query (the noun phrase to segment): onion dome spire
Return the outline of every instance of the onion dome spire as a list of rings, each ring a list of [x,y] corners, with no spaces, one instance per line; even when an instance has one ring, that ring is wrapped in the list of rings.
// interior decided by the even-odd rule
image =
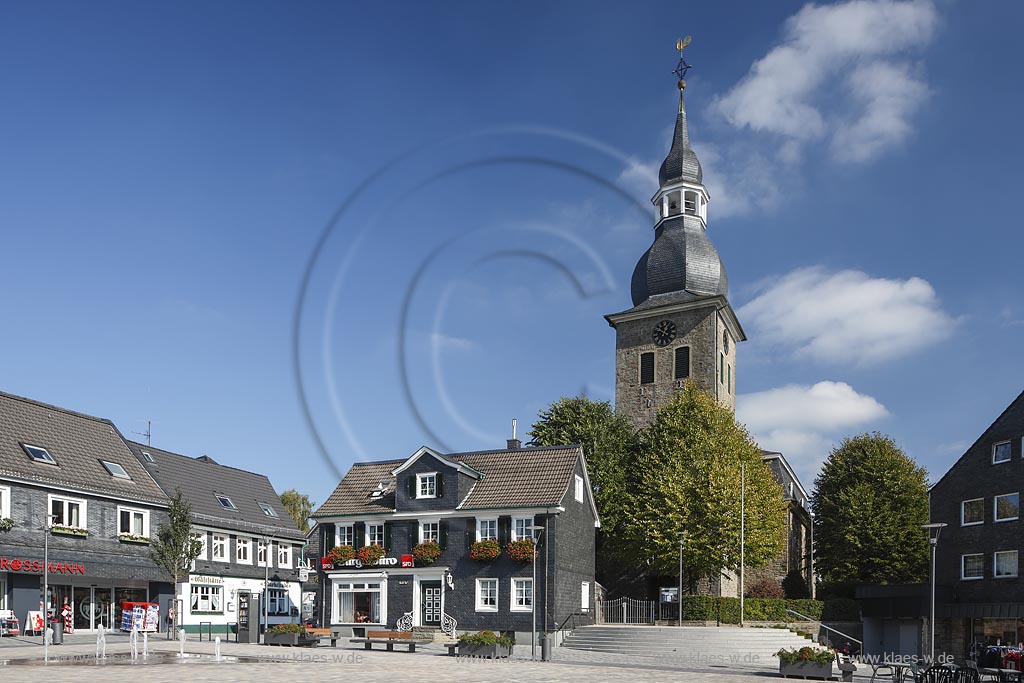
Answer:
[[[685,75],[692,66],[685,61],[683,50],[690,44],[691,36],[677,41],[677,50],[679,54],[679,61],[677,67],[673,72],[678,77],[679,107],[671,148],[659,171],[659,181],[661,186],[681,181],[687,181],[702,184],[702,169],[700,163],[690,145],[684,99],[684,91],[686,87]]]

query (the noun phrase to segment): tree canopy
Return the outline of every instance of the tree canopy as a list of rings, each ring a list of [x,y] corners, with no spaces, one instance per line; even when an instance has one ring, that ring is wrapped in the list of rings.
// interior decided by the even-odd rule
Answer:
[[[784,549],[786,503],[780,486],[762,457],[762,452],[742,425],[737,422],[733,413],[690,380],[659,412],[652,423],[643,433],[634,475],[636,483],[628,523],[635,552],[658,573],[674,574],[677,570],[680,537],[682,541],[683,564],[693,591],[699,579],[713,579],[723,571],[738,571],[740,563],[741,464],[744,470],[745,525],[745,562],[748,567],[764,566]]]
[[[175,588],[183,577],[188,575],[191,563],[203,552],[203,543],[192,536],[191,525],[191,506],[183,497],[181,491],[177,490],[168,508],[168,523],[160,525],[150,544],[150,557],[157,566],[172,582]],[[176,626],[179,616],[176,612],[172,626]]]
[[[928,488],[926,471],[900,449],[891,437],[876,432],[847,438],[831,452],[816,479],[812,502],[815,530],[816,568],[823,580],[830,582],[896,583],[921,581],[927,578],[928,543],[921,525],[928,523]]]
[[[306,494],[300,494],[294,489],[290,489],[280,494],[280,499],[287,512],[295,522],[298,528],[304,533],[308,533],[310,528],[309,522],[309,518],[313,511],[315,505]]]

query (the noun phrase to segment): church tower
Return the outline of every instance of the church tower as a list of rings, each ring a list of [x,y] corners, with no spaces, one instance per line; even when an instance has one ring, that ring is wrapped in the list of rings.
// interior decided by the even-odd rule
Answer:
[[[638,261],[631,278],[632,309],[604,316],[616,332],[616,373],[615,412],[628,417],[638,428],[651,422],[656,412],[690,378],[724,405],[734,408],[736,373],[736,344],[747,339],[729,302],[727,276],[717,252],[707,236],[709,194],[703,183],[701,164],[690,145],[684,99],[685,73],[690,68],[681,55],[688,41],[678,43],[680,58],[677,73],[680,98],[672,145],[659,171],[659,188],[652,200],[655,207],[654,242]]]

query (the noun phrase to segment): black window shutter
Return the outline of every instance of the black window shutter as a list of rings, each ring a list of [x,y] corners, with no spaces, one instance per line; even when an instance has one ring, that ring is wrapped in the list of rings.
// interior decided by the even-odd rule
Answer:
[[[353,526],[353,545],[357,548],[362,547],[365,543],[365,522],[356,522]]]
[[[390,552],[392,547],[392,530],[393,524],[389,522],[384,522],[384,544],[385,550]]]
[[[335,546],[335,524],[323,524],[323,538],[321,547],[322,551],[322,556],[326,556],[327,552]]]
[[[640,354],[640,384],[652,384],[655,380],[655,361],[653,352],[649,352]]]
[[[466,547],[470,548],[475,541],[475,530],[476,522],[475,518],[467,518],[465,521],[465,531]]]
[[[685,379],[689,377],[690,373],[690,347],[683,346],[675,348],[674,379]]]
[[[416,498],[417,491],[416,490],[416,474],[411,474],[408,478],[408,494],[410,498]]]
[[[448,525],[448,520],[441,520],[439,523],[439,530],[438,534],[439,544],[441,550],[445,550],[447,547]]]
[[[436,476],[436,485],[435,489],[437,498],[443,497],[444,487],[444,474],[440,472]]]
[[[410,552],[414,546],[418,543],[418,523],[414,520],[408,522],[408,544]]]
[[[498,519],[498,541],[503,546],[507,545],[511,540],[511,516],[500,516]]]

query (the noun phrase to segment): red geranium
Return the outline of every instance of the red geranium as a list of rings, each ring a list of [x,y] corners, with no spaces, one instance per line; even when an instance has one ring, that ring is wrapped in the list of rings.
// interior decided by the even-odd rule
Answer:
[[[472,543],[470,550],[470,558],[479,561],[491,561],[495,559],[500,555],[501,551],[500,545],[496,539],[486,539]]]
[[[510,542],[506,547],[506,551],[509,557],[520,562],[530,562],[534,560],[536,553],[535,545],[532,540],[527,538]]]
[[[344,545],[334,546],[327,554],[327,557],[333,565],[338,566],[350,561],[355,558],[355,550],[352,546]]]
[[[360,547],[356,554],[361,563],[365,565],[375,565],[380,559],[386,555],[386,551],[382,546],[374,544],[366,546]]]
[[[440,545],[435,541],[425,541],[414,546],[413,553],[415,560],[419,565],[427,565],[431,564],[437,560],[441,553]]]

